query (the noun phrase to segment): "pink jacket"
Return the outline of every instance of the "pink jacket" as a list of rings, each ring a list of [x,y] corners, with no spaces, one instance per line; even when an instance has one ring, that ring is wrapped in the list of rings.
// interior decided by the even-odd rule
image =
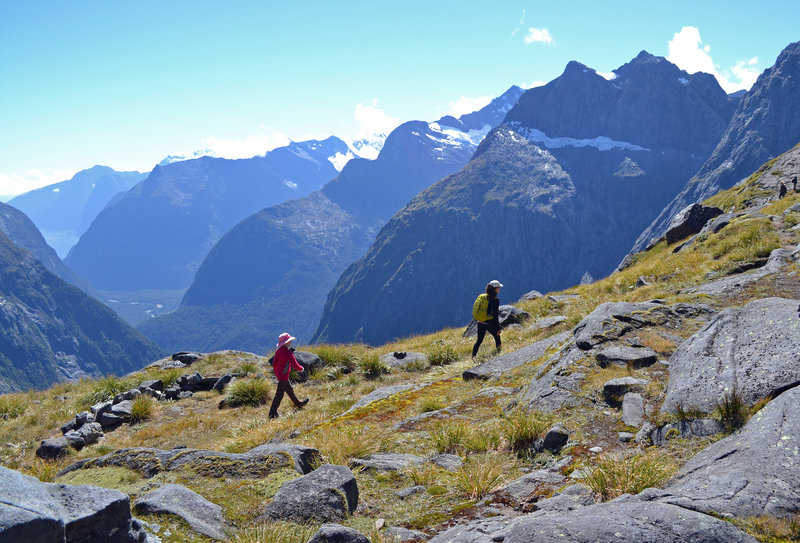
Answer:
[[[296,359],[292,351],[290,351],[285,345],[276,351],[274,357],[273,371],[278,381],[289,381],[290,369],[294,369],[301,372],[305,370],[303,367]]]

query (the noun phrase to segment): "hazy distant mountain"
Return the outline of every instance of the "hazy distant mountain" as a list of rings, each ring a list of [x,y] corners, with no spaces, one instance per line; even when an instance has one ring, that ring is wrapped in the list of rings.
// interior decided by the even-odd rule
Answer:
[[[344,142],[336,138],[324,140],[294,143],[251,159],[231,160],[207,157],[155,167],[148,177],[103,210],[65,259],[66,263],[97,288],[107,290],[179,289],[190,285],[198,267],[213,245],[238,221],[266,206],[307,194],[319,188],[338,173],[329,158],[348,150]]]
[[[31,388],[41,388],[59,381],[76,379],[88,376],[98,377],[108,374],[123,374],[140,368],[164,354],[161,350],[116,316],[113,311],[79,289],[65,282],[49,271],[29,252],[16,246],[5,233],[0,232],[0,392]]]
[[[434,123],[415,121],[404,123],[390,134],[376,160],[352,159],[340,174],[317,193],[262,210],[238,224],[214,247],[199,270],[179,309],[172,314],[143,323],[139,329],[164,348],[212,350],[231,347],[261,352],[274,346],[275,336],[287,329],[303,341],[308,341],[315,329],[327,294],[344,268],[364,253],[381,225],[419,191],[464,165],[490,128],[500,122],[523,91],[513,87],[479,112],[456,119],[446,118]]]
[[[95,166],[89,169],[79,172],[69,180],[57,183],[27,192],[12,199],[8,203],[26,214],[36,225],[52,248],[63,258],[78,239],[88,228],[93,220],[116,194],[126,191],[145,178],[146,174],[138,172],[119,172],[104,166]]]
[[[656,239],[665,233],[673,216],[690,204],[701,201],[721,190],[729,188],[747,177],[764,162],[781,154],[800,142],[800,42],[795,42],[786,47],[777,58],[775,65],[761,74],[751,89],[741,97],[738,107],[721,139],[708,160],[635,242],[632,251],[637,252],[645,248],[651,239]]]
[[[64,264],[52,247],[49,246],[40,232],[29,218],[21,211],[7,204],[0,203],[0,230],[4,233],[18,246],[29,251],[50,271],[62,279],[73,285],[77,286],[85,291],[89,289],[89,285]]]
[[[617,70],[610,81],[578,62],[570,62],[561,76],[544,86],[528,90],[507,115],[502,126],[485,140],[467,167],[418,195],[384,227],[367,254],[344,272],[329,296],[314,340],[332,342],[364,341],[374,345],[396,338],[469,322],[471,303],[491,278],[505,283],[502,299],[511,301],[531,290],[550,291],[580,283],[585,277],[602,277],[612,271],[643,227],[647,225],[705,160],[721,136],[736,106],[708,73],[689,75],[664,59],[644,52]]]

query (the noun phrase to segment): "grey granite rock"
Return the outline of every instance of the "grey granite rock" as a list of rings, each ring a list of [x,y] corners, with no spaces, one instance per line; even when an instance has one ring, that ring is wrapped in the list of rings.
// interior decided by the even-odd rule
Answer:
[[[734,294],[750,284],[758,281],[766,276],[777,272],[794,261],[795,257],[793,250],[780,248],[773,250],[764,266],[750,271],[721,278],[687,290],[687,292],[694,294],[703,294],[711,296],[718,296]]]
[[[347,410],[343,415],[348,414],[360,408],[365,407],[371,403],[383,400],[395,395],[405,392],[418,389],[420,385],[395,385],[377,389],[363,397]]]
[[[569,342],[540,366],[534,378],[521,394],[519,404],[524,407],[546,412],[551,412],[563,407],[573,407],[581,404],[577,394],[580,390],[585,374],[580,371],[576,371],[581,361],[587,356],[584,351],[576,347],[574,343]]]
[[[484,363],[463,372],[462,376],[465,380],[478,379],[488,379],[502,374],[512,370],[524,364],[534,361],[543,356],[548,350],[556,347],[570,338],[571,332],[563,332],[508,353],[497,356]]]
[[[664,444],[671,439],[694,437],[704,437],[711,436],[724,431],[724,427],[722,423],[716,419],[705,418],[701,419],[680,421],[673,423],[669,423],[659,427],[650,429],[649,434],[649,439],[652,444],[659,446]]]
[[[262,518],[272,520],[283,520],[297,522],[323,521],[330,522],[343,519],[354,512],[358,504],[359,492],[355,477],[347,467],[326,464],[306,475],[283,484],[274,497],[273,501],[265,507]]]
[[[657,360],[657,354],[651,349],[644,347],[613,346],[605,348],[597,353],[596,357],[601,366],[605,367],[611,364],[615,364],[623,366],[628,366],[636,369],[654,364]]]
[[[410,487],[401,489],[395,492],[394,491],[394,495],[400,499],[404,499],[408,497],[417,494],[426,492],[426,487],[419,485]]]
[[[521,517],[499,516],[487,518],[481,518],[464,524],[460,524],[452,527],[430,539],[427,543],[483,543],[502,542],[510,530]]]
[[[384,535],[388,542],[386,543],[412,543],[426,541],[428,540],[428,536],[423,532],[416,530],[412,530],[400,527],[389,527],[384,530]]]
[[[165,513],[175,515],[186,521],[193,530],[210,538],[222,540],[226,539],[225,531],[227,527],[223,514],[222,507],[207,500],[195,492],[181,485],[173,484],[165,484],[157,489],[142,496],[134,503],[134,511],[140,514],[161,514]]]
[[[67,447],[69,446],[69,442],[67,438],[63,436],[43,440],[35,453],[37,457],[45,459],[55,459],[64,457],[67,453]]]
[[[663,491],[650,491],[652,495],[644,495],[649,499],[657,499],[699,511],[711,511],[743,517],[765,515],[790,518],[800,510],[800,416],[800,386],[783,393],[754,415],[741,430],[709,446],[690,460]]]
[[[423,353],[399,351],[395,351],[393,352],[384,354],[380,358],[381,362],[393,368],[402,369],[410,367],[419,366],[423,367],[427,365],[427,356]]]
[[[730,308],[723,311],[703,328],[679,346],[670,359],[670,377],[661,411],[673,414],[680,407],[685,410],[713,411],[726,393],[735,390],[747,405],[752,405],[761,399],[774,395],[800,382],[800,319],[798,315],[798,301],[784,298],[767,298],[754,301],[740,308]]]
[[[604,383],[603,388],[603,394],[606,401],[609,405],[616,406],[621,405],[623,397],[630,392],[641,390],[648,382],[648,380],[631,377],[618,378],[612,379]]]
[[[0,466],[0,543],[15,543],[25,541],[64,541],[65,529],[61,516],[61,507],[38,479]]]
[[[370,543],[370,539],[355,529],[332,523],[322,524],[322,526],[312,537],[307,543]]]
[[[562,448],[567,444],[569,437],[569,432],[562,424],[557,423],[548,430],[543,439],[541,444],[542,448],[555,454],[561,451]]]
[[[545,485],[551,490],[563,485],[567,478],[557,471],[549,470],[536,470],[522,476],[505,486],[502,491],[518,502],[524,502],[528,500],[531,495]]]
[[[538,330],[550,328],[567,321],[567,317],[563,316],[552,316],[537,320],[527,328],[530,330]]]
[[[640,427],[644,421],[645,411],[645,407],[644,398],[638,393],[631,392],[624,395],[622,403],[622,421],[626,426]]]
[[[463,459],[459,456],[452,454],[440,454],[434,456],[429,459],[434,465],[452,472],[456,471],[463,466]]]
[[[568,541],[572,543],[610,543],[629,542],[652,543],[756,543],[755,539],[737,528],[732,524],[704,514],[686,510],[679,507],[661,503],[626,502],[621,499],[610,502],[557,513],[538,511],[522,518],[509,528],[502,543],[560,543]]]
[[[695,202],[682,210],[674,216],[665,234],[666,242],[670,245],[688,237],[701,231],[708,221],[722,214],[724,210],[714,207],[704,206]]]
[[[366,471],[374,470],[375,471],[393,471],[402,470],[414,466],[422,466],[427,461],[424,457],[411,454],[395,453],[375,453],[366,458],[361,458],[352,460],[352,464],[357,467],[360,467]]]

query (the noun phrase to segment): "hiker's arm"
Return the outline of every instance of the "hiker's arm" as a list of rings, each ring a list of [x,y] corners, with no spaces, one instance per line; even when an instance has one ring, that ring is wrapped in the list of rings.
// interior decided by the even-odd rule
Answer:
[[[305,369],[297,360],[293,353],[290,352],[290,356],[289,363],[290,363],[292,368],[296,370],[301,372],[305,370]]]

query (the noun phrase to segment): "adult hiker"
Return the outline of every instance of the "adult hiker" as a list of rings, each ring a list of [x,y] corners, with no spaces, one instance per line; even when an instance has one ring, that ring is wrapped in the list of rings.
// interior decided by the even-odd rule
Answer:
[[[498,296],[500,289],[503,285],[497,280],[492,280],[487,284],[485,293],[478,296],[473,306],[473,317],[477,322],[477,339],[472,351],[472,357],[475,357],[487,331],[494,337],[497,351],[499,353],[501,349],[501,345],[499,315],[499,300]]]
[[[308,403],[309,399],[298,400],[290,383],[289,378],[291,370],[304,371],[303,367],[296,359],[291,348],[292,342],[296,339],[288,333],[283,333],[279,336],[274,357],[273,370],[278,381],[278,385],[273,399],[269,413],[269,418],[278,418],[278,408],[282,400],[284,393],[288,395],[297,408],[302,408]]]

